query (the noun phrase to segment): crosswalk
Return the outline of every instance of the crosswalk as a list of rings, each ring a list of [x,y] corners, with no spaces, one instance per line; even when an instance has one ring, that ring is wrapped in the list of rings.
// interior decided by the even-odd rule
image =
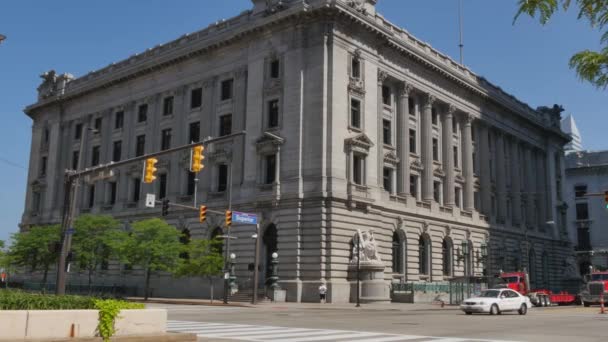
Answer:
[[[200,338],[221,339],[247,341],[297,342],[335,341],[370,342],[395,342],[399,341],[418,342],[495,342],[499,341],[448,337],[437,337],[410,335],[402,335],[374,332],[297,328],[292,328],[273,326],[267,326],[202,322],[176,321],[168,321],[168,331],[196,334]]]

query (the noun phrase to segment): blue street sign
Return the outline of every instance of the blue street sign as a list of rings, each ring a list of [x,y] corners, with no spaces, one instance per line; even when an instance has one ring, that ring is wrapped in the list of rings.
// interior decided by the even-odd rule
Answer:
[[[75,229],[74,228],[70,228],[68,229],[67,229],[65,233],[67,234],[65,235],[70,235],[75,233]]]
[[[257,215],[253,214],[239,212],[233,211],[232,214],[232,221],[238,223],[248,224],[255,225],[257,224]]]

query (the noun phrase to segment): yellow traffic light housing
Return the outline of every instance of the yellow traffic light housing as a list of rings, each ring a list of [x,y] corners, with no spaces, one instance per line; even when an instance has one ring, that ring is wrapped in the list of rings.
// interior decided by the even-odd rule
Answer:
[[[156,173],[157,169],[155,165],[158,161],[158,159],[154,158],[149,158],[145,160],[144,169],[145,167],[144,174],[144,183],[152,183],[156,178]]]
[[[204,168],[203,161],[205,157],[203,155],[204,150],[204,146],[200,145],[192,148],[191,160],[191,164],[190,171],[195,173],[199,172]]]
[[[231,226],[232,222],[232,211],[228,210],[225,213],[225,225],[228,229]]]
[[[206,218],[207,206],[203,205],[201,205],[199,211],[199,222],[202,223],[206,220]]]

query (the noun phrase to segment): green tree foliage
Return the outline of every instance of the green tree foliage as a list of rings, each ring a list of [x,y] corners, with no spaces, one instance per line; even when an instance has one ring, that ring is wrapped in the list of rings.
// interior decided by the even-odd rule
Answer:
[[[28,268],[32,271],[40,270],[44,271],[42,283],[46,286],[48,272],[51,266],[57,263],[58,258],[60,251],[58,247],[60,240],[60,227],[57,225],[49,226],[32,226],[27,232],[17,233],[12,235],[12,244],[9,252],[12,260],[15,265]]]
[[[183,249],[182,245],[179,241],[180,234],[174,227],[169,225],[163,220],[156,218],[133,222],[131,232],[122,234],[122,238],[118,240],[114,243],[114,247],[118,250],[122,260],[127,263],[133,265],[138,265],[143,268],[145,276],[145,282],[144,295],[146,300],[148,299],[150,278],[151,272],[160,271],[172,272],[179,268],[180,260],[179,256]]]
[[[88,282],[89,288],[92,284],[92,276],[103,263],[107,263],[110,258],[116,254],[112,246],[116,245],[115,241],[119,240],[121,237],[120,223],[110,216],[104,215],[90,215],[86,214],[78,217],[74,222],[74,227],[75,231],[72,243],[72,250],[80,268],[87,271],[88,275]]]
[[[541,24],[546,24],[549,20],[560,8],[566,11],[572,6],[578,7],[578,18],[587,20],[591,26],[603,32],[600,42],[602,46],[599,51],[587,50],[581,51],[572,56],[569,63],[570,68],[575,69],[578,75],[582,80],[587,81],[599,88],[606,89],[608,86],[608,29],[608,0],[519,0],[518,4],[519,9],[514,19],[514,23],[520,15],[525,14],[534,18],[538,17]]]
[[[221,254],[221,241],[215,240],[192,240],[186,247],[188,258],[186,258],[180,266],[176,273],[177,276],[184,277],[205,277],[209,282],[211,289],[211,300],[213,300],[213,278],[222,274],[224,262],[223,256]]]

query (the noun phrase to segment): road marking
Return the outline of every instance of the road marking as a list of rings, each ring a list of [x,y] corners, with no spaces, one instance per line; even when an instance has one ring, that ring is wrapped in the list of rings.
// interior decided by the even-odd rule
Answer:
[[[296,328],[272,326],[220,323],[185,321],[168,321],[167,330],[171,332],[194,333],[197,337],[260,342],[304,342],[327,341],[372,342],[391,342],[395,341],[422,342],[508,342],[505,341],[456,337],[441,337],[391,334],[379,332],[349,331],[343,330]]]

